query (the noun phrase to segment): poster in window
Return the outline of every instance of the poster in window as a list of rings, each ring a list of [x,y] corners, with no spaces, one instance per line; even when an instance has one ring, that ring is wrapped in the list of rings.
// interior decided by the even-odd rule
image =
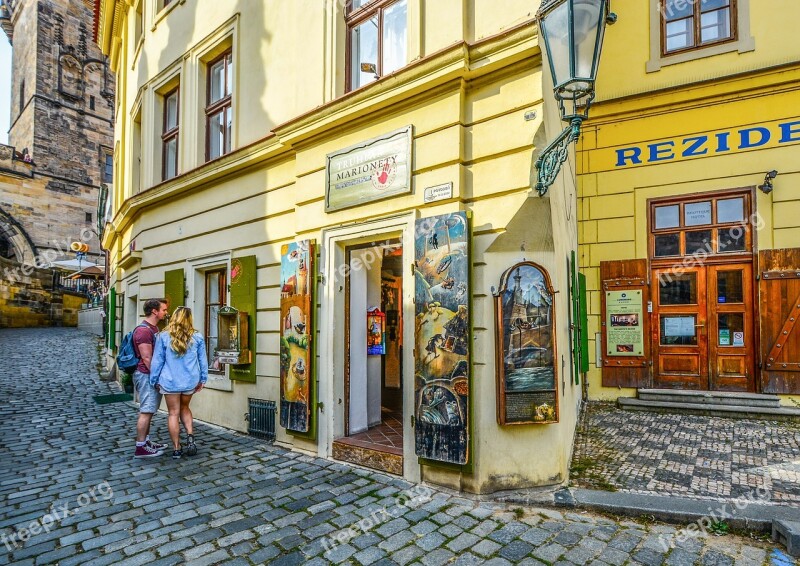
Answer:
[[[494,300],[497,318],[497,337],[498,421],[501,425],[512,424],[545,424],[558,422],[558,399],[555,366],[555,343],[553,331],[553,302],[554,294],[547,272],[535,263],[525,261],[512,266],[501,277],[499,290]]]
[[[466,212],[457,212],[418,220],[415,225],[415,253],[414,264],[415,286],[415,430],[416,454],[426,459],[465,465],[468,460],[469,429],[470,331],[469,254],[469,238]]]
[[[312,359],[311,347],[312,327],[312,307],[313,241],[306,240],[282,246],[281,260],[280,313],[281,317],[280,340],[280,387],[281,393],[280,416],[280,424],[288,430],[299,432],[308,432],[310,424],[311,387],[313,382],[311,367]]]
[[[638,290],[625,290],[621,291],[606,291],[606,340],[608,356],[622,356],[639,357],[644,355],[643,306],[642,292]]]

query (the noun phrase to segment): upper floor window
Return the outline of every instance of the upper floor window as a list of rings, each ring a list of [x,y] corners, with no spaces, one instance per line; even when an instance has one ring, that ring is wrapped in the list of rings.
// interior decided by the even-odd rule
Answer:
[[[208,64],[206,118],[206,130],[207,134],[206,147],[206,154],[207,160],[212,160],[231,151],[232,100],[233,74],[232,53],[229,49],[219,57]]]
[[[179,91],[177,88],[164,95],[164,116],[162,132],[162,179],[167,180],[177,175],[178,167],[178,145],[179,123]]]
[[[101,153],[102,157],[102,161],[101,165],[102,169],[102,182],[108,184],[113,183],[113,175],[114,163],[113,154],[109,148],[109,150],[103,149]]]
[[[135,15],[134,30],[135,45],[139,43],[143,39],[144,25],[144,14],[143,12],[144,0],[140,0],[136,7]]]
[[[347,69],[349,90],[354,90],[371,82],[404,66],[407,61],[407,0],[353,0],[348,10],[346,20],[348,32]]]
[[[662,15],[662,54],[667,54],[694,49],[735,39],[736,35],[735,0],[660,0]]]

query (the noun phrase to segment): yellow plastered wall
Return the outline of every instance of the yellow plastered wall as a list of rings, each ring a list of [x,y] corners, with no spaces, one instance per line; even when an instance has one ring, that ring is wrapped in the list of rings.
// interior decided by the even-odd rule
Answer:
[[[578,180],[579,200],[579,250],[581,269],[586,274],[589,308],[590,352],[594,352],[601,321],[599,267],[601,261],[648,258],[648,199],[755,186],[762,184],[766,171],[779,170],[772,194],[756,191],[757,245],[759,249],[800,246],[800,194],[794,189],[800,181],[800,168],[796,159],[800,146],[793,136],[784,136],[792,140],[782,144],[780,124],[800,121],[796,106],[800,88],[800,69],[795,65],[780,70],[770,69],[689,88],[677,86],[668,91],[600,103],[595,107],[579,147],[581,168]],[[687,137],[707,135],[712,139],[717,132],[730,132],[731,151],[717,152],[709,141],[705,155],[684,157],[681,147]],[[635,395],[635,391],[601,387],[601,370],[592,363],[589,375],[590,399],[607,399]],[[738,149],[739,130],[764,126],[772,131],[771,140],[760,147]],[[675,142],[674,158],[647,164],[650,144]],[[619,150],[638,146],[642,151],[642,165],[625,161],[626,166],[618,167]]]
[[[186,10],[194,17],[172,23],[172,14],[158,22],[137,57],[124,71],[129,77],[128,104],[161,72],[225,22],[236,30],[234,49],[253,57],[253,74],[240,72],[236,84],[246,104],[234,105],[237,152],[208,167],[197,182],[191,176],[153,188],[130,200],[132,208],[119,214],[119,230],[106,237],[113,267],[126,257],[131,241],[142,254],[141,262],[129,261],[126,268],[115,270],[117,284],[125,278],[138,278],[140,300],[164,293],[164,272],[184,266],[191,286],[191,258],[228,252],[233,256],[256,255],[258,267],[255,358],[257,383],[234,382],[230,391],[206,390],[193,401],[196,418],[244,431],[248,398],[279,399],[279,299],[281,245],[307,237],[321,243],[326,230],[409,213],[418,218],[466,209],[472,215],[473,367],[472,475],[426,467],[422,479],[475,492],[563,483],[567,476],[580,392],[570,373],[567,258],[576,245],[575,189],[572,175],[562,175],[545,200],[531,194],[531,172],[536,153],[532,139],[546,128],[552,138],[562,126],[549,103],[543,104],[542,69],[531,18],[536,6],[515,0],[499,11],[490,0],[448,0],[440,3],[409,0],[409,13],[424,9],[419,19],[424,28],[410,31],[411,41],[420,41],[418,53],[434,58],[408,79],[388,78],[371,89],[350,95],[351,107],[331,99],[327,86],[341,79],[328,60],[320,61],[319,50],[337,49],[316,37],[329,14],[310,12],[308,34],[291,35],[306,14],[290,10],[276,18],[238,4],[241,14],[226,3],[181,3],[171,14]],[[560,421],[559,425],[500,427],[496,421],[494,305],[490,290],[508,267],[526,258],[548,269],[556,294]],[[331,213],[325,213],[325,166],[328,153],[413,124],[412,193]],[[548,246],[536,241],[521,242],[508,226],[533,222],[553,225]],[[452,181],[453,199],[424,204],[424,188]],[[277,442],[314,454],[318,445],[292,436],[278,426]],[[405,80],[412,81],[405,97],[391,91]],[[456,50],[449,45],[481,39],[480,52],[464,44]],[[324,112],[313,109],[323,103],[334,104]],[[182,183],[192,185],[178,192],[169,191]],[[567,167],[574,173],[577,164],[572,156]],[[317,344],[327,329],[317,328]],[[263,137],[275,126],[275,137]]]

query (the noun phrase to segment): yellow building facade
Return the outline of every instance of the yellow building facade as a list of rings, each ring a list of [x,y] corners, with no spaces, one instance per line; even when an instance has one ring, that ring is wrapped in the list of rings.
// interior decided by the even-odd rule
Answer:
[[[706,2],[650,0],[614,6],[620,19],[606,34],[594,105],[578,148],[578,222],[581,268],[588,278],[590,350],[597,355],[588,375],[591,399],[610,399],[635,395],[637,389],[652,388],[791,394],[800,393],[800,337],[794,323],[800,308],[800,209],[798,157],[800,153],[800,45],[793,38],[792,23],[800,8],[790,0],[768,3],[740,0]]]
[[[325,1],[251,2],[99,0],[99,42],[117,74],[114,211],[102,241],[109,251],[114,314],[112,349],[137,322],[146,298],[167,297],[171,306],[188,305],[212,349],[234,348],[213,357],[208,386],[192,403],[197,418],[243,432],[253,425],[253,400],[274,401],[277,443],[306,453],[361,464],[405,477],[478,493],[566,482],[582,388],[571,361],[570,256],[578,248],[575,176],[563,175],[544,199],[531,192],[532,167],[537,153],[562,127],[545,82],[534,14],[536,2],[475,0],[343,2]],[[225,326],[215,321],[237,317],[248,326]],[[381,40],[370,44],[371,24],[381,32]],[[379,430],[390,438],[384,444],[369,435]]]

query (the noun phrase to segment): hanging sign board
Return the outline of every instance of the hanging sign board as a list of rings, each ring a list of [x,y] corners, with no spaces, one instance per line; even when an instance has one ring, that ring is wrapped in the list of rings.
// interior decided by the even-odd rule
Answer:
[[[630,356],[635,357],[642,356],[644,352],[643,309],[642,292],[635,290],[627,290],[623,291],[606,291],[606,308],[607,356]]]
[[[326,212],[339,210],[411,192],[411,159],[412,125],[329,154],[326,161]]]

